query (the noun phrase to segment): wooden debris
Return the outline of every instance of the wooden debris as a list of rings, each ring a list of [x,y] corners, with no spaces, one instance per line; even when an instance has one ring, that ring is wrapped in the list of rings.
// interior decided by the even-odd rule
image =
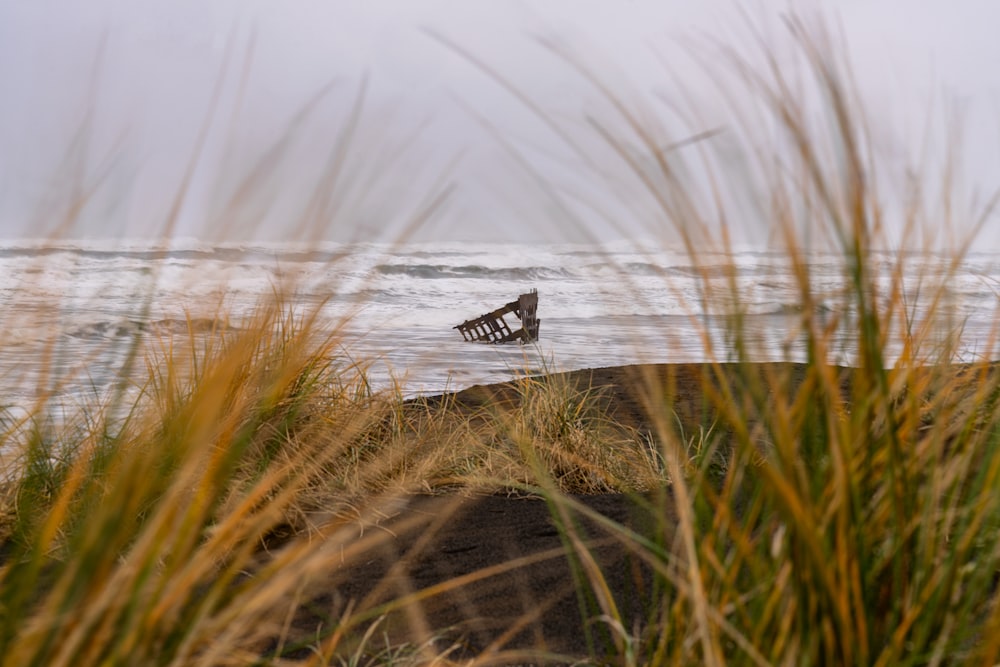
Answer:
[[[476,318],[468,320],[454,327],[460,331],[466,341],[479,341],[491,343],[504,343],[516,341],[523,343],[531,342],[538,339],[540,321],[537,316],[538,292],[533,288],[530,292],[520,295],[517,300],[509,303],[500,308]],[[503,317],[511,313],[521,321],[521,327],[513,331]]]

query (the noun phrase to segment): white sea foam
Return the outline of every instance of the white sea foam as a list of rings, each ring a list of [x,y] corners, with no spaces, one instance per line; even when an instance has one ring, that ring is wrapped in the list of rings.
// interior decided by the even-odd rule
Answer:
[[[436,391],[504,379],[524,368],[568,369],[640,362],[684,362],[732,355],[723,318],[740,312],[756,359],[796,359],[805,356],[797,329],[802,317],[794,271],[784,254],[746,249],[737,254],[706,253],[697,263],[681,251],[656,249],[625,242],[599,248],[579,245],[531,246],[453,243],[394,246],[386,244],[214,244],[184,239],[166,244],[150,243],[21,241],[0,248],[0,336],[0,376],[7,378],[0,403],[25,402],[41,387],[75,376],[60,391],[72,398],[113,382],[130,342],[148,335],[186,335],[186,318],[206,323],[224,311],[236,325],[263,300],[284,289],[301,313],[318,308],[322,323],[333,328],[349,317],[345,353],[376,360],[376,380],[387,381],[390,373],[405,377],[412,391]],[[1000,254],[974,253],[952,275],[948,256],[910,256],[901,277],[893,276],[896,256],[882,252],[874,257],[878,289],[884,295],[898,284],[916,320],[933,297],[932,287],[945,283],[941,308],[965,327],[964,349],[971,355],[997,357],[989,347],[1000,291]],[[497,347],[464,343],[452,326],[503,305],[531,287],[539,289],[542,338],[538,345]],[[850,286],[842,259],[832,254],[808,254],[811,288],[818,311],[848,322]],[[850,335],[831,361],[851,362]]]

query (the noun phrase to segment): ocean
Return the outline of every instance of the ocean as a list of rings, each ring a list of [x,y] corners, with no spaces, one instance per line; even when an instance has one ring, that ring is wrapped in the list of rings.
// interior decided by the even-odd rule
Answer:
[[[9,242],[0,248],[0,376],[0,404],[28,408],[43,394],[63,405],[85,404],[103,395],[122,373],[132,344],[151,338],[188,337],[189,325],[200,335],[208,335],[222,312],[234,329],[278,288],[288,290],[291,306],[303,314],[317,311],[321,329],[337,330],[345,363],[367,361],[376,386],[398,381],[407,395],[455,390],[475,384],[502,381],[521,374],[638,363],[736,360],[731,318],[740,315],[749,357],[756,361],[803,361],[806,352],[800,329],[802,304],[786,253],[744,249],[731,253],[702,253],[695,261],[683,251],[623,243],[601,246],[504,245],[476,243],[313,245],[276,244],[212,245],[176,242],[166,249],[133,243]],[[905,315],[895,319],[919,325],[932,305],[946,328],[962,328],[954,360],[994,359],[1000,356],[994,334],[1000,288],[1000,253],[971,253],[952,274],[949,256],[928,254],[907,256],[901,283]],[[807,256],[816,311],[839,326],[829,362],[855,364],[850,285],[842,256],[814,252]],[[466,342],[454,325],[498,308],[533,288],[539,293],[540,338],[536,343],[496,345]],[[892,288],[898,253],[875,253],[871,264],[882,297]],[[888,357],[899,353],[901,324],[889,336]]]

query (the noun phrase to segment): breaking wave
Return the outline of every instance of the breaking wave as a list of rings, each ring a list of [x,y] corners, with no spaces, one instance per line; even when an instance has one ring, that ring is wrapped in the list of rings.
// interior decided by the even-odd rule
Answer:
[[[168,318],[154,321],[146,321],[127,319],[101,320],[84,324],[69,331],[65,334],[72,338],[94,340],[124,338],[147,332],[165,334],[184,334],[188,333],[199,334],[233,331],[233,327],[223,322],[209,318],[181,319]]]
[[[388,276],[396,275],[424,279],[446,279],[463,278],[501,280],[507,281],[573,278],[574,274],[570,269],[538,266],[524,267],[489,267],[475,264],[467,265],[421,264],[379,264],[374,268],[377,273]]]

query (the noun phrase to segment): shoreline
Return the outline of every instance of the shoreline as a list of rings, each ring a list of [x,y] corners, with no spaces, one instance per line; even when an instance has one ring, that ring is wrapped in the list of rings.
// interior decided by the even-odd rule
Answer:
[[[407,399],[405,403],[438,406],[452,403],[454,409],[468,413],[482,409],[515,407],[523,399],[519,384],[526,380],[549,386],[555,385],[577,392],[589,392],[595,402],[595,407],[620,424],[647,433],[655,429],[649,418],[650,407],[659,411],[667,399],[671,402],[670,409],[683,425],[697,425],[714,417],[714,411],[704,388],[707,382],[716,387],[719,377],[713,368],[717,368],[722,378],[734,380],[740,371],[754,370],[755,376],[766,383],[781,382],[785,390],[796,390],[803,380],[808,364],[795,362],[752,362],[747,364],[723,363],[716,366],[706,362],[652,363],[608,366],[540,374],[527,374],[522,377],[495,383],[477,384],[463,389]],[[843,389],[847,388],[853,369],[841,366],[830,366],[841,376]]]

